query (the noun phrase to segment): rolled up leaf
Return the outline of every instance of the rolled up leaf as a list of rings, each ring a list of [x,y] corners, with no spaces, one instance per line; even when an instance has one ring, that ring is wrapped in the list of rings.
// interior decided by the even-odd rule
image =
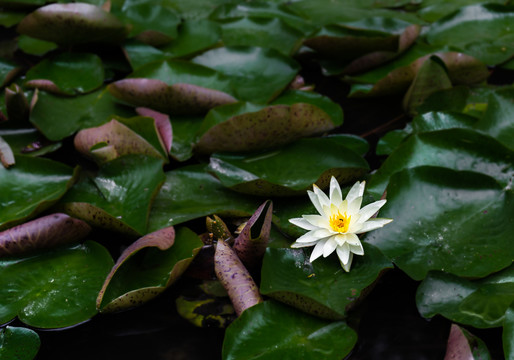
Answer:
[[[251,270],[257,266],[262,261],[269,239],[271,227],[273,204],[269,199],[259,207],[249,220],[235,241],[233,249],[246,267]]]
[[[227,226],[221,218],[214,214],[212,219],[208,217],[206,219],[206,226],[209,233],[212,233],[215,238],[220,241],[226,241],[230,243],[230,245],[233,241],[232,235]]]
[[[2,165],[6,168],[7,168],[15,164],[15,160],[13,152],[11,148],[7,142],[0,137],[0,161]]]
[[[53,247],[59,245],[76,242],[82,239],[90,232],[91,228],[88,224],[80,220],[61,213],[56,213],[51,215],[45,216],[11,228],[0,233],[0,257],[20,254],[40,249]]]
[[[215,253],[215,268],[216,276],[227,291],[234,307],[235,311],[238,316],[245,310],[263,301],[257,286],[248,271],[237,256],[233,249],[224,241],[218,241]]]

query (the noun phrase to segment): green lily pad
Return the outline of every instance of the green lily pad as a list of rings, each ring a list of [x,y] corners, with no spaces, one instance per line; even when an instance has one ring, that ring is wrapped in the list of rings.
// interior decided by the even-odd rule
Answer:
[[[436,166],[459,170],[464,170],[478,172],[493,177],[505,187],[510,182],[514,172],[513,162],[514,152],[504,146],[493,138],[469,129],[448,129],[438,131],[415,134],[404,141],[389,157],[372,177],[369,182],[368,191],[376,197],[380,197],[385,189],[390,178],[393,174],[403,169],[426,165]]]
[[[179,60],[167,60],[169,61],[150,63],[139,68],[127,78],[114,82],[108,86],[109,91],[116,97],[135,106],[143,106],[167,113],[179,115],[196,115],[205,114],[210,108],[237,101],[228,93],[232,91],[227,79],[216,71],[202,66]]]
[[[224,22],[221,26],[222,30],[222,39],[225,46],[256,46],[274,49],[288,56],[294,54],[300,45],[303,33],[291,27],[278,18],[262,18],[244,17]]]
[[[241,154],[214,154],[210,159],[210,163],[207,169],[215,175],[221,182],[225,186],[239,192],[264,196],[282,196],[303,194],[315,183],[324,188],[329,184],[330,178],[334,176],[344,183],[360,178],[369,170],[367,163],[361,156],[329,137],[323,138],[306,138],[278,149],[264,152]]]
[[[11,61],[3,59],[0,58],[0,87],[2,87],[10,83],[20,70],[20,67],[15,63]]]
[[[487,109],[484,115],[475,125],[476,129],[486,132],[511,149],[514,149],[514,125],[512,121],[512,116],[514,116],[514,107],[513,103],[514,95],[514,91],[507,89],[500,91],[490,94]]]
[[[379,229],[367,234],[365,240],[376,246],[401,269],[415,280],[422,280],[430,270],[442,270],[459,276],[474,277],[482,277],[511,265],[514,250],[510,245],[514,228],[514,223],[509,220],[514,208],[514,193],[510,190],[504,189],[492,178],[483,174],[466,171],[458,171],[437,167],[423,166],[397,172],[390,179],[387,189],[387,204],[381,209],[381,216],[395,220],[385,229]]]
[[[113,264],[112,258],[104,247],[92,241],[80,245],[52,250],[29,258],[12,258],[0,261],[0,296],[2,300],[0,306],[0,323],[4,323],[12,319],[16,316],[27,325],[43,328],[59,328],[71,326],[87,320],[96,314],[95,300],[105,278]]]
[[[412,127],[408,124],[404,129],[394,130],[387,133],[381,138],[379,140],[377,144],[376,151],[376,155],[389,155],[397,148],[398,148],[405,138],[406,139],[412,132]]]
[[[16,161],[15,165],[8,169],[0,165],[0,192],[2,195],[0,210],[0,230],[13,226],[35,216],[52,205],[62,197],[75,181],[77,174],[77,170],[58,162],[52,160],[19,155],[15,157]]]
[[[170,152],[170,156],[179,161],[185,161],[189,159],[193,156],[193,149],[198,133],[203,122],[203,117],[181,117],[173,116],[171,120],[173,131],[173,138],[172,147]]]
[[[167,4],[178,11],[182,17],[186,20],[194,20],[203,19],[207,17],[215,8],[225,3],[233,1],[234,0],[192,0],[185,2],[181,0],[167,0],[166,3]]]
[[[237,152],[261,150],[286,144],[303,137],[319,134],[331,130],[336,127],[335,121],[340,120],[342,123],[342,116],[333,120],[328,113],[317,106],[306,102],[302,102],[289,105],[272,105],[262,108],[261,106],[248,103],[238,103],[222,106],[212,110],[206,116],[199,132],[199,138],[196,144],[196,150],[201,153],[226,152]]]
[[[193,63],[199,64],[213,69],[228,77],[234,89],[236,98],[243,101],[251,101],[257,103],[265,103],[278,96],[281,91],[293,80],[299,70],[299,66],[295,61],[273,49],[269,49],[256,47],[225,47],[211,50],[210,50],[192,59]]]
[[[64,138],[82,129],[100,125],[109,121],[112,115],[116,115],[124,117],[129,117],[134,116],[134,112],[130,109],[120,105],[115,102],[113,97],[103,88],[92,93],[71,98],[67,97],[62,97],[43,92],[39,92],[37,99],[38,99],[30,114],[30,120],[48,139],[56,141]]]
[[[514,7],[496,4],[477,4],[460,8],[459,10],[442,18],[436,22],[432,24],[426,35],[427,41],[432,44],[447,44],[453,46],[470,55],[490,65],[495,65],[503,62],[509,59],[514,51],[514,47],[513,43],[514,37],[511,28],[514,17]]]
[[[344,321],[332,322],[311,316],[289,307],[273,301],[266,301],[247,310],[227,328],[223,345],[222,358],[226,360],[239,359],[279,358],[318,359],[340,359],[350,352],[357,340],[357,335]]]
[[[131,234],[146,234],[148,217],[152,202],[164,179],[161,159],[140,155],[128,155],[111,161],[103,165],[95,177],[87,177],[75,185],[61,200],[59,205],[65,213],[85,221],[94,226],[121,231]]]
[[[412,122],[412,132],[418,133],[442,130],[455,128],[472,129],[477,120],[477,119],[472,116],[460,113],[452,112],[428,112],[414,118]]]
[[[431,23],[436,21],[443,17],[453,13],[462,8],[468,5],[483,3],[483,1],[479,0],[457,0],[449,2],[444,0],[430,0],[432,1],[420,3],[421,7],[417,12],[418,17],[422,18],[422,19]],[[487,3],[495,3],[502,4],[505,3],[501,0],[492,0]]]
[[[134,71],[143,66],[149,63],[154,62],[161,62],[165,60],[169,57],[166,53],[155,47],[141,42],[135,39],[131,39],[126,41],[123,46],[123,50],[126,57],[129,62],[131,67]]]
[[[187,268],[203,244],[199,237],[192,231],[186,228],[180,228],[176,234],[172,226],[148,234],[136,241],[123,252],[107,277],[97,299],[97,308],[104,312],[117,311],[140,305],[157,296],[177,280]]]
[[[167,172],[165,181],[155,199],[149,219],[149,231],[152,231],[215,213],[221,216],[250,216],[261,203],[263,199],[247,196],[243,196],[225,188],[215,177],[204,171],[204,165],[191,165]]]
[[[0,135],[10,146],[15,155],[40,156],[54,151],[58,149],[62,146],[62,142],[53,143],[46,140],[37,129],[31,128],[33,129],[5,130],[0,130]]]
[[[511,359],[514,355],[514,302],[507,310],[505,315],[503,329],[503,336],[502,334],[503,342],[503,348],[506,359]]]
[[[7,326],[3,329],[0,329],[0,357],[5,360],[32,360],[38,353],[40,346],[40,340],[38,334],[34,331],[27,328]]]
[[[6,11],[4,8],[1,14],[0,12],[0,25],[7,28],[12,27],[12,26],[17,24],[25,17],[25,13],[14,11]]]
[[[310,250],[292,249],[268,248],[264,257],[261,276],[261,293],[317,316],[332,319],[340,319],[346,316],[347,312],[359,298],[365,288],[371,285],[377,278],[383,269],[392,267],[391,263],[384,257],[376,247],[363,243],[365,255],[354,259],[352,270],[348,273],[343,270],[335,254],[327,258],[320,259],[310,264],[309,260]]]
[[[97,89],[103,85],[104,77],[104,72],[101,59],[97,55],[88,53],[62,53],[50,59],[45,59],[28,71],[25,78],[24,85],[27,87],[33,87],[59,94],[68,95],[75,95],[81,93],[87,93]]]
[[[64,45],[101,42],[102,43],[116,43],[121,41],[127,36],[127,30],[122,22],[113,15],[103,10],[99,7],[85,3],[72,3],[68,4],[50,4],[39,8],[25,17],[17,26],[17,31],[21,34],[27,35],[35,38],[53,42]]]
[[[58,45],[52,42],[34,38],[26,35],[20,35],[18,38],[18,48],[27,54],[41,56],[53,50],[57,49]]]
[[[84,155],[91,158],[99,163],[103,163],[128,154],[140,154],[159,158],[166,161],[168,157],[161,139],[154,119],[147,117],[138,117],[127,119],[116,117],[109,122],[98,127],[81,130],[74,138],[74,144],[76,149]]]
[[[502,325],[507,311],[514,300],[514,266],[510,267],[502,271],[480,280],[469,280],[441,272],[430,272],[418,288],[416,296],[416,302],[418,309],[422,316],[429,317],[440,314],[453,321],[479,328],[497,327]]]
[[[205,19],[198,20],[186,20],[181,23],[178,30],[178,37],[169,44],[160,49],[169,56],[174,57],[179,57],[190,56],[215,46],[221,39],[221,28],[219,23]]]

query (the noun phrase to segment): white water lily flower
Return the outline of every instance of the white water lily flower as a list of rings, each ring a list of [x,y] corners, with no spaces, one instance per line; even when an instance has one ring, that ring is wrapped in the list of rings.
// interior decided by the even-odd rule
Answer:
[[[300,218],[295,218],[288,220],[293,224],[309,231],[294,242],[290,247],[295,248],[315,246],[310,257],[310,263],[322,255],[326,257],[335,250],[343,268],[347,273],[350,269],[354,254],[359,255],[364,255],[363,247],[357,235],[382,227],[392,221],[392,219],[378,218],[370,218],[385,204],[387,200],[380,200],[367,205],[361,208],[365,183],[356,182],[350,190],[345,200],[342,199],[341,189],[336,179],[332,176],[330,184],[330,198],[317,186],[313,184],[313,191],[307,191],[311,201],[320,215],[304,215]]]

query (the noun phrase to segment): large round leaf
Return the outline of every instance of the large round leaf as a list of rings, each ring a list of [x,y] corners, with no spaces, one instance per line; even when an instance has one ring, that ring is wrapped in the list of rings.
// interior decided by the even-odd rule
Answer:
[[[430,272],[417,290],[416,298],[417,308],[424,317],[432,317],[436,314],[440,314],[454,321],[480,328],[498,327],[502,325],[507,310],[514,301],[514,265],[509,268],[483,279],[473,281],[441,272]]]
[[[317,318],[276,302],[266,301],[244,311],[242,315],[227,328],[223,348],[222,358],[226,360],[237,359],[300,359],[342,359],[350,352],[357,340],[357,334],[343,321],[331,322]]]
[[[335,138],[326,137],[324,138],[306,138],[276,150],[264,152],[245,154],[215,154],[211,157],[208,171],[213,172],[223,185],[239,192],[260,195],[294,195],[303,193],[315,183],[324,189],[328,184],[331,176],[336,176],[338,180],[344,183],[357,179],[368,170],[368,165],[362,157],[338,142]]]
[[[62,53],[50,59],[46,59],[30,69],[27,73],[25,79],[25,86],[30,87],[34,87],[61,94],[68,95],[74,95],[78,93],[86,93],[92,91],[101,87],[104,80],[104,72],[101,59],[96,55],[88,53]]]
[[[193,232],[186,228],[180,228],[175,235],[175,230],[171,227],[158,230],[143,237],[136,241],[123,252],[107,277],[97,299],[97,307],[103,312],[116,311],[136,306],[148,301],[161,293],[175,282],[187,268],[203,244],[199,237]]]
[[[0,261],[0,323],[5,323],[16,316],[25,323],[31,326],[46,328],[59,328],[74,325],[87,320],[96,314],[95,300],[105,278],[113,264],[112,258],[104,247],[94,242],[89,241],[81,245],[53,250],[29,258],[12,258]]]
[[[215,213],[221,215],[248,216],[252,214],[258,206],[262,203],[262,199],[247,196],[243,196],[225,188],[215,177],[204,171],[204,165],[193,165],[167,172],[165,181],[155,199],[149,219],[149,231],[152,231]]]
[[[374,246],[364,243],[365,256],[355,258],[351,272],[344,272],[336,255],[326,258],[318,259],[312,263],[308,262],[310,251],[298,249],[267,248],[263,262],[260,291],[264,294],[315,315],[327,318],[338,319],[345,317],[347,311],[357,300],[365,288],[372,284],[377,278],[383,269],[392,267],[390,262]]]
[[[73,187],[61,201],[59,205],[66,213],[83,220],[94,226],[126,232],[132,234],[146,234],[148,217],[152,202],[164,179],[162,168],[162,159],[155,158],[142,155],[128,155],[108,162],[103,166],[95,177],[87,177]]]
[[[395,220],[386,228],[375,230],[367,235],[365,240],[375,245],[401,269],[414,279],[422,280],[430,270],[442,270],[459,276],[474,277],[483,277],[510,265],[514,256],[514,249],[511,245],[514,225],[511,219],[514,208],[514,193],[510,190],[504,189],[491,177],[477,173],[427,166],[404,170],[393,175],[387,188],[387,203],[381,211],[381,216]]]
[[[225,75],[229,78],[234,89],[236,97],[240,100],[261,103],[265,103],[278,95],[296,75],[299,69],[298,64],[292,59],[281,54],[277,50],[255,47],[224,47],[208,51],[196,57],[192,60],[194,63],[206,66],[216,70]]]
[[[368,191],[377,197],[381,196],[386,187],[391,175],[403,169],[426,165],[444,167],[457,170],[464,170],[482,173],[494,177],[502,186],[507,186],[514,174],[514,168],[513,164],[514,152],[503,145],[493,138],[468,129],[450,129],[418,134],[410,137],[399,146],[384,163],[371,179],[368,186]]]
[[[69,4],[52,4],[41,7],[28,15],[18,24],[17,31],[22,34],[28,35],[40,39],[50,41],[65,45],[74,44],[99,42],[106,43],[119,42],[125,38],[127,30],[122,22],[113,15],[103,10],[99,7],[85,3],[73,3]]]
[[[109,121],[112,115],[127,117],[133,116],[134,112],[130,109],[114,102],[114,98],[106,91],[101,89],[92,93],[71,98],[69,97],[62,97],[43,92],[39,92],[36,105],[33,108],[30,115],[30,120],[49,140],[60,140],[71,135],[77,131],[86,128],[100,125]]]
[[[75,180],[76,172],[71,168],[63,164],[52,160],[18,155],[16,158],[16,164],[8,169],[0,165],[0,194],[2,194],[0,202],[0,229],[4,229],[21,222],[41,212],[53,204],[62,197]]]
[[[34,358],[38,352],[40,345],[40,340],[38,334],[34,331],[27,328],[7,326],[3,329],[0,329],[0,358],[4,360],[30,360]]]
[[[182,22],[179,28],[178,38],[168,45],[160,49],[170,56],[175,57],[181,57],[197,53],[201,51],[215,46],[219,41],[221,37],[221,29],[219,23],[205,19],[199,20],[187,20]]]

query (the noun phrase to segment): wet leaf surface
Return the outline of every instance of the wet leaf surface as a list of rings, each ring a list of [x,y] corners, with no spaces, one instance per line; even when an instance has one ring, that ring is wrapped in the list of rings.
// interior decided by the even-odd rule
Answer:
[[[7,326],[5,329],[0,330],[0,355],[2,359],[11,360],[32,360],[36,355],[40,346],[40,340],[38,334],[33,330],[27,328]]]

